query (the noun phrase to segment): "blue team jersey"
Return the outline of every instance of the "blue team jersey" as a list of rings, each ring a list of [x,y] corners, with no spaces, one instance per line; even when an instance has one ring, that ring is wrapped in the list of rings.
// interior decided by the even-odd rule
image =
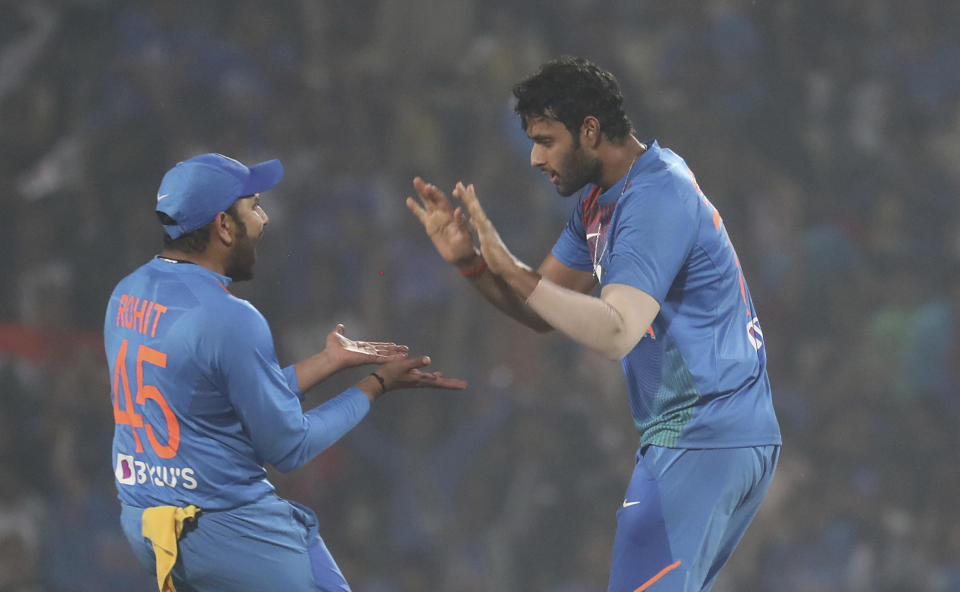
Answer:
[[[112,388],[115,427],[112,458],[120,500],[134,507],[193,504],[206,510],[230,509],[259,499],[274,489],[266,477],[264,462],[286,471],[303,465],[353,427],[370,410],[368,397],[355,387],[304,414],[294,367],[280,368],[267,322],[251,304],[228,293],[229,278],[196,265],[156,257],[119,282],[112,294],[106,311],[104,338]]]
[[[551,253],[570,268],[594,272],[602,286],[613,283],[634,286],[655,298],[662,307],[643,339],[621,360],[633,418],[640,433],[641,445],[688,448],[740,447],[782,443],[772,403],[762,332],[743,272],[719,214],[702,192],[682,158],[653,142],[624,178],[604,192],[594,186],[585,187],[568,222]]]

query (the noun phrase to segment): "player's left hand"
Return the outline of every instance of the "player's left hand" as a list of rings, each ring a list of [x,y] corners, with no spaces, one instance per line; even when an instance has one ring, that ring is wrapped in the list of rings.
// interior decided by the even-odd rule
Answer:
[[[379,342],[355,341],[345,336],[345,329],[343,324],[338,324],[327,336],[325,349],[336,368],[344,368],[373,363],[380,364],[406,358],[409,348],[404,345],[400,345],[390,342]]]
[[[413,358],[385,365],[376,371],[383,379],[383,392],[400,389],[423,388],[432,388],[462,390],[466,388],[467,382],[461,379],[445,377],[441,371],[427,372],[420,369],[430,364],[431,360],[429,356],[419,356]]]
[[[519,268],[526,268],[523,264],[512,255],[500,237],[495,227],[485,213],[478,199],[473,184],[465,186],[459,181],[451,193],[465,204],[470,214],[469,224],[476,230],[480,245],[480,250],[489,270],[494,274],[502,275]]]

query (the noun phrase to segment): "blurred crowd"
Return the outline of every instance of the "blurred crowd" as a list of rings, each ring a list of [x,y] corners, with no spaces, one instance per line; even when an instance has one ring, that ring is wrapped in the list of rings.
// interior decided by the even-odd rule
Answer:
[[[764,507],[714,589],[718,592],[954,592],[960,589],[960,261],[960,3],[937,0],[680,0],[669,2],[351,0],[207,0],[22,0],[7,7],[0,22],[0,362],[0,592],[146,591],[155,587],[130,553],[120,531],[112,471],[110,386],[100,336],[107,297],[116,281],[160,250],[161,232],[152,211],[154,191],[167,167],[198,152],[219,151],[249,163],[279,157],[287,168],[284,182],[263,199],[271,218],[253,281],[234,290],[262,310],[273,327],[281,362],[291,363],[317,351],[337,321],[355,338],[398,341],[433,357],[435,367],[471,382],[466,393],[398,392],[380,400],[360,427],[301,471],[271,475],[280,493],[316,509],[322,535],[356,592],[596,591],[604,589],[617,509],[631,471],[636,442],[619,367],[558,335],[538,336],[492,310],[436,253],[403,203],[416,174],[448,189],[458,180],[472,182],[513,253],[535,266],[551,247],[572,206],[528,165],[529,143],[512,111],[510,86],[551,56],[585,55],[618,75],[637,134],[681,153],[720,212],[738,251],[763,324],[775,401],[784,436],[783,461]],[[307,396],[316,405],[364,375],[359,369],[334,378]]]

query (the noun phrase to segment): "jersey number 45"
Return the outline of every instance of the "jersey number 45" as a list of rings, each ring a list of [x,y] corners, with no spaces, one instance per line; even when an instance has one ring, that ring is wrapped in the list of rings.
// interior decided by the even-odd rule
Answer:
[[[143,422],[143,416],[135,410],[126,364],[129,344],[125,338],[120,347],[115,361],[112,385],[112,393],[115,425],[131,425],[136,446],[136,452],[142,453],[144,449],[137,428],[143,429],[151,446],[158,457],[168,459],[176,456],[180,441],[180,428],[178,420],[162,394],[155,386],[143,383],[143,364],[150,364],[165,369],[167,358],[166,354],[143,345],[138,346],[136,362],[136,404],[143,407],[149,399],[159,406],[166,423],[167,443],[163,444],[158,440],[152,425]],[[123,389],[125,408],[120,409],[120,390],[121,385]]]

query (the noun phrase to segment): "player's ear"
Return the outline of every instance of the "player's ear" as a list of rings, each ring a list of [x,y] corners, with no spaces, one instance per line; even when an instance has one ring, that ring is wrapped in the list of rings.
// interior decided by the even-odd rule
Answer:
[[[596,147],[599,142],[601,134],[599,120],[595,117],[593,115],[585,117],[580,129],[581,143],[591,147]]]
[[[226,246],[230,246],[234,240],[233,231],[234,233],[234,226],[231,217],[225,212],[219,212],[212,223],[211,233],[213,233],[212,239],[216,238]]]

